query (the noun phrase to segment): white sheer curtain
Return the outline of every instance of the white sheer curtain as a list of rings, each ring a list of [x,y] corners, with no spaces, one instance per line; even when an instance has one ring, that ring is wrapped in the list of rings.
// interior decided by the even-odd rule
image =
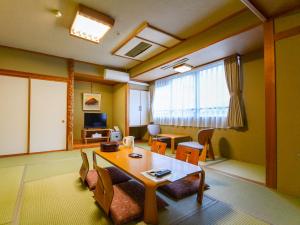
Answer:
[[[223,61],[202,68],[198,70],[155,81],[155,88],[152,112],[154,122],[163,125],[189,126],[198,127],[226,127],[229,99],[229,94],[226,83]]]

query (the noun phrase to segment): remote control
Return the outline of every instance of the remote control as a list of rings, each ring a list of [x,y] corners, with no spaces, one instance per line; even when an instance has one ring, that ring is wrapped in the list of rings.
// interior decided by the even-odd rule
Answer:
[[[155,176],[159,178],[160,178],[167,175],[171,173],[171,171],[169,170],[161,170],[163,171],[159,171],[155,173]]]

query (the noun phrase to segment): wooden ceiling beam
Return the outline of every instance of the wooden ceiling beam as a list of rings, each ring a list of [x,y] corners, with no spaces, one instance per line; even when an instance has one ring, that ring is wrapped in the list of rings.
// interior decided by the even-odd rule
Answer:
[[[249,10],[259,18],[262,22],[266,22],[267,21],[267,17],[259,10],[258,9],[251,1],[247,0],[240,0]]]

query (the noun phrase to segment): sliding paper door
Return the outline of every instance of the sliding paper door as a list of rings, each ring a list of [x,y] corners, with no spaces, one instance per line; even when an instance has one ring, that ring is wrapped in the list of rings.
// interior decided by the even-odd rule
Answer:
[[[28,79],[24,78],[12,77],[0,75],[0,138],[0,155],[5,155],[25,153],[27,152],[28,144]]]
[[[62,150],[66,149],[66,118],[67,96],[67,82],[60,82],[44,80],[31,79],[31,91],[30,114],[30,152],[39,152],[55,150]]]

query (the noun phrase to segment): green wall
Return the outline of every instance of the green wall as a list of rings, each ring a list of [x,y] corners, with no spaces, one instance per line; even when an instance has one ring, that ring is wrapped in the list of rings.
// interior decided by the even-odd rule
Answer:
[[[48,75],[64,77],[68,77],[67,59],[66,59],[35,53],[25,51],[12,48],[4,47],[0,47],[0,69],[14,70],[24,72],[35,73],[43,75]],[[74,69],[76,73],[78,73],[96,76],[103,76],[104,72],[104,66],[80,62],[75,61],[74,65]]]
[[[281,32],[288,29],[293,28],[300,25],[300,10],[296,10],[298,11],[290,12],[290,13],[276,19],[275,20],[275,31],[276,33]]]
[[[67,60],[60,58],[48,56],[40,54],[23,51],[5,47],[0,47],[0,69],[14,70],[18,71],[48,75],[64,77],[68,76],[67,64]]]
[[[279,191],[294,195],[300,196],[300,150],[298,137],[300,137],[300,100],[299,102],[300,94],[299,88],[300,86],[300,69],[299,65],[300,39],[300,34],[277,41],[275,46],[276,48],[276,80],[277,114],[277,183]],[[282,30],[283,25],[286,24],[286,29],[291,28],[289,24],[299,24],[300,12],[298,12],[298,15],[290,15],[280,18],[275,21],[275,26],[279,26],[280,30]]]
[[[76,72],[77,73],[86,74],[96,76],[103,76],[104,74],[104,66],[98,65],[89,64],[85,63],[79,62],[76,61],[74,65],[74,69]]]
[[[222,129],[217,129],[214,134],[213,141],[212,139],[215,154],[225,157],[248,162],[263,165],[265,164],[265,127],[264,118],[265,114],[264,107],[264,85],[263,54],[261,50],[260,51],[242,56],[243,89],[243,95],[247,119],[247,126],[244,130]],[[195,140],[197,140],[197,133],[200,128],[166,126],[162,126],[162,133],[182,133],[189,134]]]
[[[118,126],[124,136],[125,136],[126,124],[125,116],[126,114],[126,98],[127,84],[116,84],[118,85],[114,85],[113,90],[113,107],[112,105],[113,111],[113,126]]]
[[[104,85],[97,83],[79,81],[75,81],[74,88],[74,140],[81,140],[81,131],[84,127],[84,112],[102,112],[107,113],[107,127],[112,128],[113,112],[112,108],[113,104],[113,87],[108,85]],[[83,111],[82,106],[82,99],[83,93],[97,93],[101,94],[101,100],[100,111]]]

